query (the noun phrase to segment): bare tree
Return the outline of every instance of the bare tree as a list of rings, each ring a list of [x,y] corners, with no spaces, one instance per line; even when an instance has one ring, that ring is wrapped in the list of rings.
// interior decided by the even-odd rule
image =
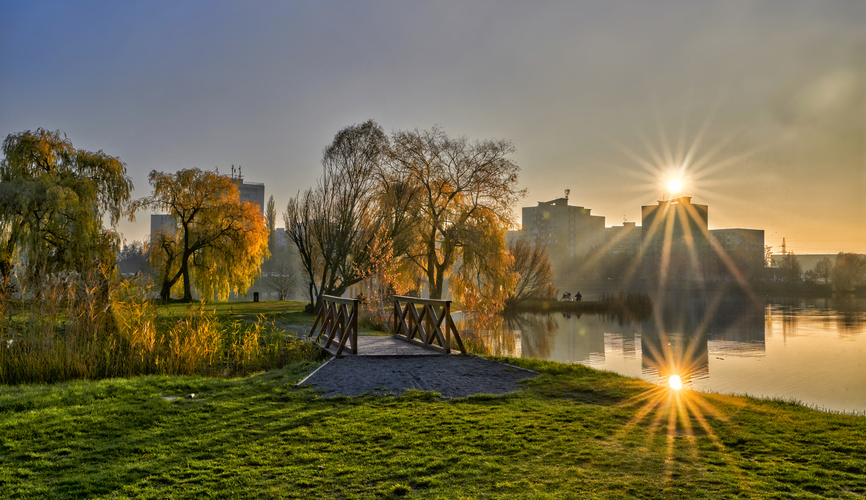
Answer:
[[[519,275],[515,289],[506,301],[506,307],[511,308],[526,300],[536,298],[548,298],[556,296],[556,290],[553,284],[554,278],[550,261],[545,247],[532,245],[522,238],[517,238],[508,244],[508,249],[513,259],[512,270]]]
[[[818,279],[822,279],[825,283],[829,283],[831,275],[833,268],[833,263],[829,257],[824,257],[818,261],[814,269]]]
[[[406,235],[410,243],[405,254],[427,276],[431,298],[442,298],[445,277],[459,260],[465,262],[463,249],[480,248],[490,236],[484,229],[496,225],[490,232],[515,225],[511,207],[526,192],[517,188],[518,167],[509,157],[515,150],[509,141],[501,140],[469,141],[466,137],[450,138],[439,127],[430,130],[393,133],[392,159],[404,178],[419,191],[412,209],[419,217],[412,225],[413,231]],[[474,257],[484,258],[480,253]],[[485,266],[493,269],[500,266]]]
[[[785,282],[796,283],[800,281],[802,272],[801,266],[794,253],[790,252],[783,256],[778,266],[781,274]]]
[[[308,190],[289,201],[284,216],[287,237],[297,248],[310,304],[318,308],[323,294],[341,295],[350,286],[362,280],[371,273],[371,252],[377,229],[384,226],[389,230],[389,239],[397,231],[402,231],[408,223],[402,211],[394,208],[394,203],[403,203],[407,192],[398,176],[388,172],[388,139],[378,124],[371,120],[360,125],[348,126],[337,133],[332,143],[324,150],[322,163],[324,172],[316,187]]]

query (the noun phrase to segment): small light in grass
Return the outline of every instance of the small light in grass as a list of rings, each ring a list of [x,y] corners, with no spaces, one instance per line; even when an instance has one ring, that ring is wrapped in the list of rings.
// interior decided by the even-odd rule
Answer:
[[[671,389],[678,390],[682,388],[682,382],[679,376],[677,375],[672,375],[669,379],[669,384]]]
[[[668,185],[668,188],[671,193],[676,193],[680,191],[682,187],[682,182],[678,179],[671,179]]]

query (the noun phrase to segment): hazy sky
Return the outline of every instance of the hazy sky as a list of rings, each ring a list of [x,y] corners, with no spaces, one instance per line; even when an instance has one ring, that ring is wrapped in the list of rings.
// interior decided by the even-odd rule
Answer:
[[[139,197],[149,194],[148,172],[195,167],[229,172],[232,164],[242,165],[246,180],[265,183],[281,212],[291,196],[313,184],[320,173],[320,153],[341,127],[374,119],[388,131],[441,125],[450,135],[513,140],[528,206],[559,197],[570,187],[570,202],[607,217],[607,226],[640,219],[640,207],[661,200],[669,172],[685,165],[685,194],[709,206],[710,228],[737,227],[765,229],[767,243],[778,248],[784,236],[795,253],[866,252],[866,1],[595,2],[487,1],[458,2],[114,1],[41,2],[0,0],[0,136],[39,127],[64,130],[77,148],[105,151],[126,161]],[[138,222],[120,226],[126,239],[142,239],[149,230],[149,216],[141,214]]]

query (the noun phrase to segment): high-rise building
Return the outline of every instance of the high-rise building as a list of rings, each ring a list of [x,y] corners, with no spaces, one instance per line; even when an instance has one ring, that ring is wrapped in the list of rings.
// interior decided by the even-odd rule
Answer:
[[[707,205],[692,204],[691,197],[682,197],[672,200],[658,201],[658,205],[642,206],[642,244],[644,271],[645,275],[656,278],[695,280],[704,279],[711,270]]]
[[[549,252],[556,252],[557,247],[571,256],[583,256],[604,244],[605,217],[591,215],[591,209],[568,205],[568,198],[559,198],[548,202],[538,202],[537,207],[522,207],[522,218],[524,229],[524,235],[534,244],[547,246]]]
[[[260,211],[263,215],[265,200],[265,188],[264,183],[244,182],[242,177],[233,178],[234,183],[238,186],[239,196],[239,200],[250,202],[258,205]]]

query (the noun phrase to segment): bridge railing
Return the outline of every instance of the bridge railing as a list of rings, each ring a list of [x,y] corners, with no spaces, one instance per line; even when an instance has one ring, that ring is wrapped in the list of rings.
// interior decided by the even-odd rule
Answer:
[[[338,345],[335,355],[340,356],[348,342],[352,354],[357,354],[358,308],[360,299],[342,298],[323,294],[321,308],[308,337],[312,339],[315,335],[314,341],[328,349],[335,340]],[[317,326],[319,329],[317,335]]]
[[[466,353],[462,340],[451,316],[451,301],[401,296],[394,296],[393,337],[427,348],[450,354],[452,347],[452,340],[456,343],[456,347],[462,354]]]

